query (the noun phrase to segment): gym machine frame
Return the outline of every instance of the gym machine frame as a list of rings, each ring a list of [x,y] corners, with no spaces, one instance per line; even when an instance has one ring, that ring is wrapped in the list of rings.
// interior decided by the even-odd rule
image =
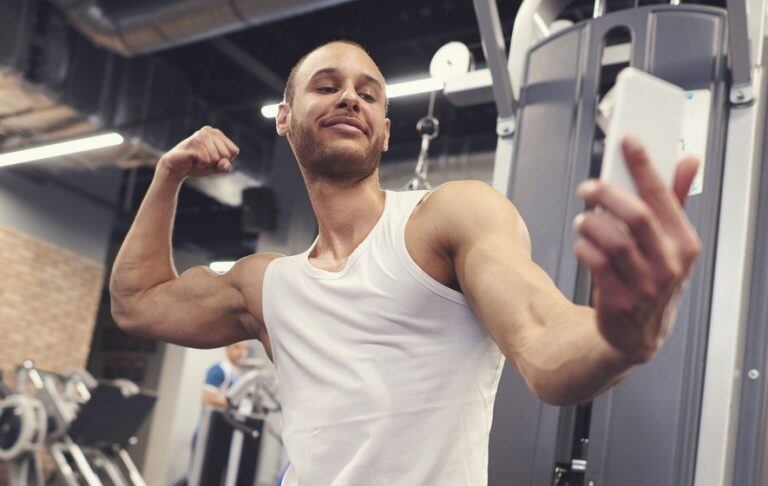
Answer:
[[[735,484],[751,486],[768,483],[768,474],[761,465],[765,452],[766,420],[766,385],[768,330],[765,323],[768,310],[764,304],[768,278],[759,266],[766,256],[768,213],[766,197],[757,198],[768,189],[768,175],[762,175],[762,192],[758,192],[763,149],[765,106],[764,40],[766,0],[727,0],[730,85],[730,98],[720,213],[709,324],[700,421],[697,430],[689,431],[696,437],[697,449],[694,484],[698,486]],[[497,131],[498,138],[492,185],[501,192],[510,195],[516,107],[505,51],[505,44],[495,0],[474,0],[484,51],[492,78],[493,97],[498,110]],[[572,413],[543,405],[536,427],[539,434],[558,435],[557,422],[573,420]],[[596,17],[604,13],[605,3],[597,0]],[[562,436],[562,423],[557,448],[573,438]],[[754,232],[758,216],[763,223],[760,233]],[[601,484],[600,478],[589,479],[589,486]],[[508,452],[527,444],[512,444]],[[763,244],[754,247],[756,235]],[[589,464],[574,464],[586,468]]]

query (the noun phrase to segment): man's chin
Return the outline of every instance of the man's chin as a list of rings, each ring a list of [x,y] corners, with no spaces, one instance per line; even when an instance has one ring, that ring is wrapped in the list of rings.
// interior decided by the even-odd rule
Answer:
[[[323,151],[326,159],[331,159],[344,160],[352,162],[358,161],[361,162],[368,157],[367,151],[358,144],[346,143],[332,143],[325,146]]]

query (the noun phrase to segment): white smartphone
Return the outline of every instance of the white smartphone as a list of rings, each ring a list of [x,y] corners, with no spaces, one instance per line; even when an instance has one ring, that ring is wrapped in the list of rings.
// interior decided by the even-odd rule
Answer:
[[[672,188],[677,164],[681,151],[681,136],[685,106],[685,92],[682,88],[637,69],[628,67],[618,74],[616,83],[610,94],[612,101],[606,135],[600,178],[635,194],[637,193],[633,180],[625,162],[621,148],[621,141],[627,134],[633,134],[638,138],[648,153],[655,168],[666,186]]]

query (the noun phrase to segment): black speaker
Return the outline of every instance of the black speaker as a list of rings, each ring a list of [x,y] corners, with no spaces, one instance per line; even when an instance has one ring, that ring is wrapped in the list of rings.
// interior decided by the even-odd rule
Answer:
[[[274,191],[269,187],[251,187],[243,190],[242,195],[242,229],[244,233],[251,234],[255,234],[264,231],[272,231],[276,229],[277,225],[277,206]]]

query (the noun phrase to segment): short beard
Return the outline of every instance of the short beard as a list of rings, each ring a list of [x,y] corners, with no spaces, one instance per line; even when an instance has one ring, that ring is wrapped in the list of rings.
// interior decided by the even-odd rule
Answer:
[[[295,155],[307,178],[313,181],[322,180],[334,183],[345,183],[354,184],[371,176],[378,167],[383,149],[383,137],[379,136],[373,139],[367,151],[361,156],[355,151],[334,149],[319,142],[310,127],[306,124],[292,123],[290,141]]]

